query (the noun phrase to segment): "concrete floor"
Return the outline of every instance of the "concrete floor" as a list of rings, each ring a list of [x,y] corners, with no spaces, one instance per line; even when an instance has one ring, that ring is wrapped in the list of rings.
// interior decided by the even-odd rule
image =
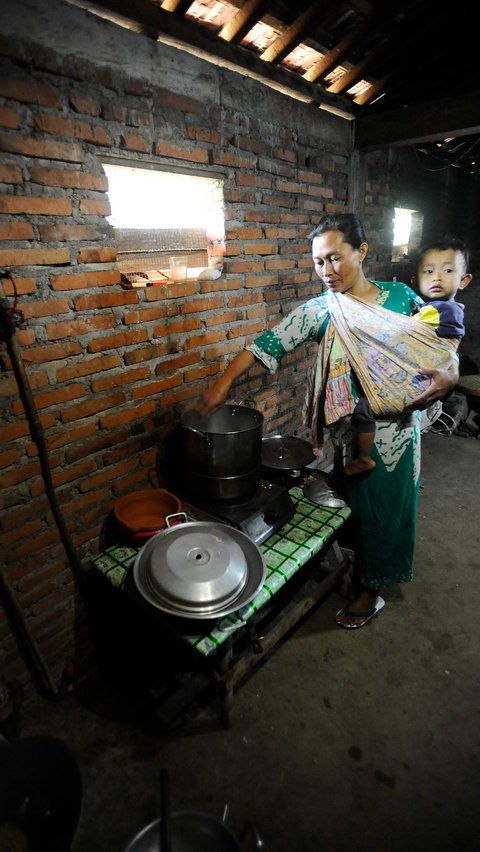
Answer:
[[[332,616],[345,601],[335,590],[236,692],[229,731],[219,725],[214,707],[209,705],[174,730],[164,731],[154,711],[129,691],[125,692],[98,677],[57,703],[38,698],[21,707],[21,735],[48,734],[64,739],[74,751],[82,773],[84,789],[82,811],[72,852],[122,852],[135,833],[159,813],[161,767],[168,771],[171,808],[201,810],[220,817],[227,803],[229,823],[237,834],[248,818],[256,824],[268,852],[417,852],[478,852],[480,848],[480,682],[477,671],[480,643],[480,620],[476,603],[480,546],[480,442],[471,437],[430,434],[423,435],[423,467],[414,581],[410,586],[388,590],[384,612],[364,629],[350,633],[335,626]]]

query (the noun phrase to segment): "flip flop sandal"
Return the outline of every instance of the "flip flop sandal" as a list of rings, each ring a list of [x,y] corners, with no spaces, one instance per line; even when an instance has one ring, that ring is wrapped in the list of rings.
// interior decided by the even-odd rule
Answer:
[[[340,609],[336,614],[335,620],[338,625],[346,629],[358,629],[364,626],[381,611],[385,605],[385,601],[382,597],[378,596],[374,607],[369,611],[351,611],[348,607]],[[343,613],[347,617],[360,618],[365,619],[359,624],[348,624],[340,622],[336,619]]]

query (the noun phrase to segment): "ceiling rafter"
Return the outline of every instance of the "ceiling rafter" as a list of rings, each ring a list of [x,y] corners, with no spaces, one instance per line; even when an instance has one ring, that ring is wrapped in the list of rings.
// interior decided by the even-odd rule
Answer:
[[[245,4],[219,32],[218,36],[228,42],[234,43],[238,44],[261,18],[268,5],[267,0],[248,0]]]
[[[328,0],[318,0],[293,22],[288,29],[273,42],[260,56],[263,61],[270,62],[277,64],[283,60],[302,40],[313,21],[319,18],[324,9],[326,4],[328,5]]]

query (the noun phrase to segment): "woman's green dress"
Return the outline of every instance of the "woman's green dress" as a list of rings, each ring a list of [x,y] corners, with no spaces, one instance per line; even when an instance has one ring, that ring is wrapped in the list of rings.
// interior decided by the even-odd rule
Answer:
[[[396,583],[412,581],[417,508],[420,479],[420,442],[419,413],[415,412],[406,420],[377,420],[375,442],[371,457],[376,461],[376,468],[367,474],[346,477],[347,500],[351,508],[355,542],[355,570],[358,581],[370,588],[376,589]],[[294,309],[280,324],[258,337],[248,348],[272,373],[276,371],[283,356],[308,339],[321,342],[329,326],[327,294],[323,294]],[[337,463],[344,464],[356,451],[356,439],[352,432],[350,416],[359,394],[354,374],[348,374],[348,394],[339,383],[338,409],[346,414],[328,427]],[[380,289],[375,302],[392,311],[408,315],[416,312],[423,303],[420,297],[406,285],[398,282],[375,282]],[[316,386],[312,376],[304,408],[306,425],[320,432],[325,423],[322,408],[322,395],[318,393],[318,374]],[[328,367],[332,375],[338,370],[344,350],[334,334]],[[314,386],[315,397],[308,398]]]

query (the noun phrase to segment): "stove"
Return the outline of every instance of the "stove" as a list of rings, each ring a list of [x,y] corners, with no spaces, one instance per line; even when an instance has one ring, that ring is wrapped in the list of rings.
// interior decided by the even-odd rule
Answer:
[[[184,510],[190,520],[209,521],[218,521],[229,524],[241,530],[258,545],[265,541],[293,517],[295,508],[287,488],[265,480],[261,479],[255,493],[250,497],[242,501],[198,500],[194,496],[190,499],[189,495],[181,495]]]

